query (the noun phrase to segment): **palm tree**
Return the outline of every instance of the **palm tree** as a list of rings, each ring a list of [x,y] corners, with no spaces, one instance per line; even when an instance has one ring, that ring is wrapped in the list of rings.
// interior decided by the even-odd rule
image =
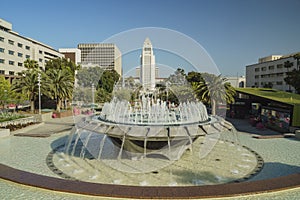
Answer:
[[[35,105],[34,102],[38,93],[38,75],[39,71],[35,69],[31,69],[33,70],[25,70],[20,73],[20,78],[15,80],[14,81],[12,85],[12,90],[18,93],[22,93],[25,94],[30,101],[31,112],[34,112]]]
[[[51,68],[46,71],[46,79],[44,85],[48,88],[48,92],[46,95],[55,99],[56,101],[56,111],[60,112],[61,105],[63,99],[71,99],[72,97],[73,90],[74,84],[73,85],[74,77],[70,72],[68,69],[61,69]]]
[[[24,63],[25,68],[30,69],[39,69],[39,66],[37,61],[33,60],[27,59]]]
[[[193,86],[195,88],[198,98],[205,103],[211,104],[212,111],[212,115],[216,115],[216,109],[217,103],[226,103],[224,102],[230,103],[234,101],[235,91],[233,87],[228,83],[227,84],[226,79],[221,77],[221,75],[217,76],[210,74],[204,73],[206,74],[202,74],[202,76],[204,80],[199,82],[200,83],[194,83]]]

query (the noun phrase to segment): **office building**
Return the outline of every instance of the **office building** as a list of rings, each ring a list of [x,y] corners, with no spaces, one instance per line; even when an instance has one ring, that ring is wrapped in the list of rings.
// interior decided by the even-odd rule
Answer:
[[[107,43],[80,43],[82,44],[78,44],[78,48],[81,52],[81,64],[83,67],[90,66],[98,66],[104,69],[110,70],[114,69],[121,77],[122,75],[122,56],[120,51],[116,45],[115,44]]]
[[[44,68],[45,64],[49,59],[53,59],[59,57],[63,57],[63,54],[59,53],[58,51],[47,45],[27,37],[22,36],[12,30],[12,24],[0,18],[0,75],[5,76],[5,78],[11,81],[16,77],[18,72],[26,69],[24,66],[24,60],[29,59],[37,61],[40,67]]]
[[[271,87],[283,91],[288,91],[295,92],[295,89],[291,86],[287,85],[284,79],[287,75],[287,72],[294,70],[292,69],[297,69],[297,60],[293,56],[296,54],[291,54],[287,55],[273,55],[261,58],[259,58],[258,63],[246,66],[246,87],[261,87],[259,88],[267,87]],[[291,65],[288,69],[285,65],[286,62],[290,62]]]
[[[140,77],[140,81],[144,89],[144,90],[153,91],[155,88],[155,78],[156,72],[158,75],[158,70],[156,69],[155,62],[155,57],[153,53],[153,48],[151,42],[149,38],[146,38],[143,45],[142,53],[141,58]]]

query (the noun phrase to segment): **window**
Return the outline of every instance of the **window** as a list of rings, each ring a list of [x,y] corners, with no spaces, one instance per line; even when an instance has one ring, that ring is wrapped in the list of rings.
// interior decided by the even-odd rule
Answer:
[[[30,46],[26,46],[26,48],[25,46],[26,50],[30,50]]]
[[[30,59],[30,55],[26,55],[26,59]]]
[[[41,55],[43,53],[40,49],[39,52]]]
[[[14,71],[9,71],[9,75],[14,75]]]
[[[39,62],[43,62],[43,58],[42,60],[40,57]]]
[[[255,68],[255,72],[259,72],[261,70],[259,68]]]
[[[22,53],[18,53],[18,57],[23,57],[23,54]]]
[[[281,81],[277,81],[276,84],[279,85],[283,85],[283,82]]]
[[[9,49],[9,54],[12,55],[14,55],[14,51],[10,50]]]
[[[268,70],[275,70],[273,69],[275,68],[273,64],[272,66],[267,67],[270,69]]]
[[[4,50],[4,48],[0,48],[0,52],[4,53],[5,48]]]
[[[283,68],[283,64],[278,64],[277,67],[277,69],[282,69]]]
[[[5,74],[5,71],[4,70],[0,70],[0,74]]]
[[[18,66],[21,67],[23,66],[23,63],[18,63]]]
[[[23,46],[23,44],[19,43],[18,42],[18,47],[22,48]]]
[[[0,37],[0,41],[3,42],[4,42],[4,38],[2,37]]]
[[[0,59],[0,63],[4,63],[5,60],[4,59]]]
[[[9,61],[9,65],[14,65],[14,61]]]
[[[8,43],[12,45],[14,45],[14,41],[10,40],[8,40]]]
[[[259,75],[255,75],[255,79],[258,79],[259,77]]]
[[[262,67],[261,70],[262,71],[266,71],[266,67]]]

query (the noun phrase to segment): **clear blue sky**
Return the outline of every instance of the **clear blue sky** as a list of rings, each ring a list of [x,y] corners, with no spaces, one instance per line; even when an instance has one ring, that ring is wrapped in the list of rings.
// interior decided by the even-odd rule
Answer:
[[[256,63],[258,58],[274,54],[287,54],[300,51],[300,0],[209,0],[205,1],[199,0],[121,0],[117,1],[111,0],[104,1],[98,0],[19,0],[2,0],[0,4],[0,17],[12,23],[14,31],[49,45],[56,49],[77,47],[77,43],[100,42],[117,33],[135,28],[146,27],[160,27],[172,29],[183,33],[194,39],[206,49],[223,75],[244,75],[245,65]]]

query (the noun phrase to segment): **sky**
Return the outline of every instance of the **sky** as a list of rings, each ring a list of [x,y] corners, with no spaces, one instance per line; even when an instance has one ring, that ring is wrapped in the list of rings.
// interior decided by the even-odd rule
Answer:
[[[299,23],[300,15],[300,0],[181,0],[106,0],[31,0],[0,0],[0,18],[13,24],[13,30],[24,36],[29,37],[46,44],[56,49],[61,48],[76,48],[79,43],[96,43],[104,41],[116,34],[133,29],[147,27],[158,27],[173,30],[181,33],[199,43],[211,58],[223,76],[238,76],[245,75],[245,66],[257,62],[258,58],[274,54],[288,54],[300,51],[300,27]],[[139,57],[135,59],[135,56],[130,56],[122,62],[124,69],[139,63]],[[189,64],[177,60],[173,67]],[[162,60],[163,55],[156,55],[156,61]]]

